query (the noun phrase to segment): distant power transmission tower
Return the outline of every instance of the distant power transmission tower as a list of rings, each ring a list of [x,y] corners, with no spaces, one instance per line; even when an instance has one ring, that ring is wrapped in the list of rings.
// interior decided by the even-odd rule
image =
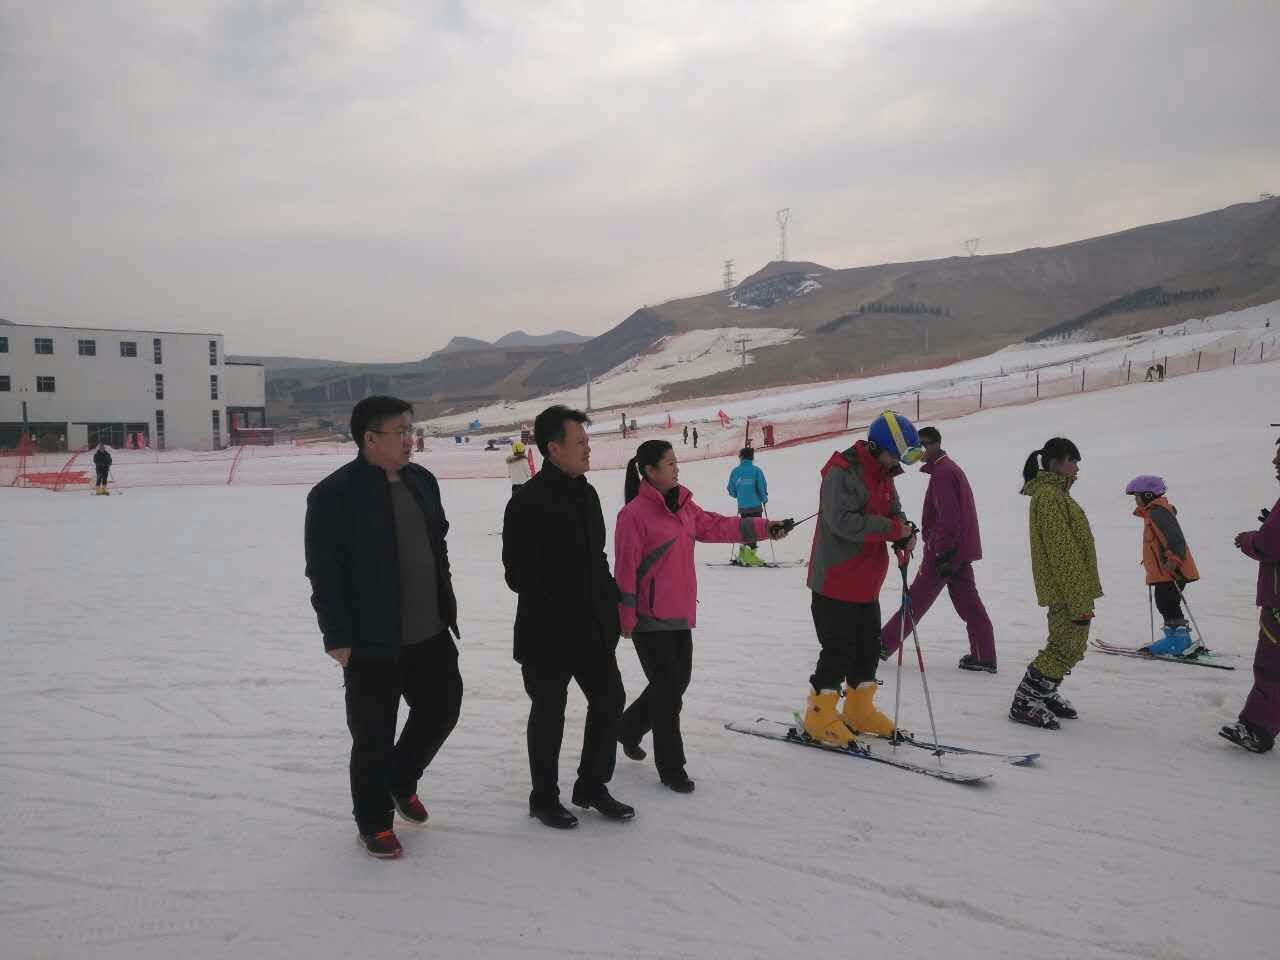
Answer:
[[[750,337],[746,335],[736,338],[734,342],[738,344],[741,352],[742,366],[746,367],[747,357],[747,345],[749,342]]]
[[[969,256],[975,256],[979,247],[981,238],[976,237],[963,241],[963,245]]]
[[[736,284],[734,277],[734,259],[726,259],[724,262],[723,284],[726,291],[733,289]]]
[[[777,211],[776,216],[779,229],[779,252],[778,259],[781,261],[787,261],[787,227],[790,217],[790,211],[788,207]]]

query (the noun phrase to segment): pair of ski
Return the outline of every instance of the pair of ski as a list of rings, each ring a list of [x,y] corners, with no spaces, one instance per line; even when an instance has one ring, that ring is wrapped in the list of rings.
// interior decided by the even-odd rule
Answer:
[[[790,560],[767,562],[757,565],[742,564],[734,560],[729,561],[707,562],[706,566],[719,567],[734,567],[746,569],[783,569],[801,567],[807,564],[808,560]]]
[[[957,783],[972,784],[985,781],[994,775],[997,762],[1015,765],[1027,765],[1035,762],[1040,753],[1012,754],[998,753],[970,747],[947,744],[934,745],[905,731],[899,731],[895,740],[876,738],[874,746],[865,740],[859,740],[843,747],[815,740],[805,732],[798,716],[792,724],[760,717],[750,723],[726,723],[725,728],[734,732],[808,747],[892,766],[905,770]],[[895,746],[926,751],[932,759],[915,759],[895,750]]]
[[[1235,666],[1221,662],[1224,655],[1214,653],[1206,649],[1190,657],[1150,653],[1142,648],[1122,647],[1094,638],[1090,643],[1099,651],[1107,654],[1145,660],[1161,661],[1226,670],[1235,670]]]

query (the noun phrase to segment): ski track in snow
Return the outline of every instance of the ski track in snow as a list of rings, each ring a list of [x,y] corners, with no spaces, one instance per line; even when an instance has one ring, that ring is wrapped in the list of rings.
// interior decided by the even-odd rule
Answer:
[[[322,653],[302,569],[303,487],[133,488],[127,498],[93,498],[0,488],[0,520],[6,535],[0,578],[10,662],[0,682],[0,940],[5,958],[336,957],[796,957],[817,948],[893,957],[1182,958],[1267,956],[1280,919],[1275,817],[1280,755],[1248,755],[1215,736],[1240,708],[1251,682],[1256,567],[1230,544],[1279,493],[1270,465],[1279,365],[1263,364],[996,410],[943,424],[945,444],[969,474],[982,515],[984,553],[976,578],[998,631],[999,675],[956,671],[966,635],[945,597],[920,622],[939,735],[949,742],[1043,752],[1034,768],[999,767],[991,783],[974,789],[726,732],[724,721],[787,716],[802,704],[816,652],[803,568],[755,571],[704,565],[728,554],[723,544],[699,548],[700,623],[683,723],[695,795],[683,797],[661,788],[651,764],[619,759],[613,791],[639,809],[636,821],[619,826],[585,811],[579,830],[562,835],[527,818],[526,699],[510,651],[514,597],[504,588],[495,525],[508,493],[505,480],[443,482],[461,621],[465,697],[461,722],[421,785],[432,826],[398,829],[407,854],[400,863],[373,862],[354,843],[340,674]],[[1212,647],[1244,656],[1234,674],[1088,654],[1063,687],[1083,716],[1050,733],[1014,725],[1005,716],[1015,683],[1044,638],[1028,572],[1025,500],[1017,494],[1022,458],[1054,433],[1074,438],[1085,455],[1076,492],[1095,528],[1106,596],[1098,602],[1097,634],[1115,642],[1142,642],[1148,629],[1138,524],[1122,486],[1136,472],[1163,473],[1204,576],[1187,594]],[[838,441],[762,453],[774,518],[812,513],[818,470]],[[681,477],[705,508],[729,512],[724,461],[687,464]],[[575,686],[570,693],[560,784],[570,790],[585,706]],[[928,721],[910,648],[903,683],[902,724],[927,735]],[[610,526],[621,501],[621,472],[593,473]],[[898,485],[909,514],[917,518],[926,478],[911,469]],[[625,640],[618,650],[629,695],[643,686],[635,655]],[[804,557],[812,529],[775,545],[779,560]],[[894,664],[882,665],[880,702],[892,707]],[[881,598],[886,618],[900,594],[892,571]]]

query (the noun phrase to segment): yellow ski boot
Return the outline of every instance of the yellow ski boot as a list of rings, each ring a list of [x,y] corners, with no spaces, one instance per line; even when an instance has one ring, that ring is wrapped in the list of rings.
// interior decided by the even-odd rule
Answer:
[[[839,715],[837,706],[840,695],[839,690],[825,690],[817,692],[811,690],[807,701],[803,724],[805,732],[815,740],[838,746],[846,746],[854,741],[853,733]]]
[[[877,687],[876,681],[868,681],[846,690],[843,708],[841,715],[843,722],[855,731],[889,738],[894,732],[894,721],[874,707],[873,700]]]
[[[742,545],[739,549],[737,563],[742,566],[749,567],[760,567],[765,565],[765,561],[759,557],[754,548],[750,547],[746,545]]]

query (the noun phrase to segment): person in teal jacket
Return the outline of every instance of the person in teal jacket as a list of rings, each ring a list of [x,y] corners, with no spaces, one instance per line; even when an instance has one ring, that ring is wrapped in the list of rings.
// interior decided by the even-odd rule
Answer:
[[[746,446],[739,453],[739,463],[730,474],[726,491],[737,499],[739,517],[758,518],[764,515],[764,508],[768,501],[767,483],[764,472],[754,464],[754,448]],[[735,564],[752,567],[765,565],[756,552],[757,542],[742,543],[733,560]]]

